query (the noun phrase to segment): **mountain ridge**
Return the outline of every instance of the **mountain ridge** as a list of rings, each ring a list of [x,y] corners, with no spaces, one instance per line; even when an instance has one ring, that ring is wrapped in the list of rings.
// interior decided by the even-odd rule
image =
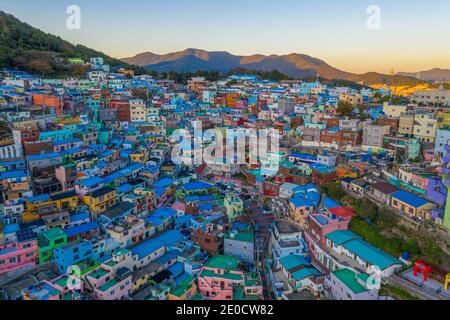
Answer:
[[[353,73],[341,70],[330,65],[326,62],[320,59],[305,54],[293,53],[285,55],[267,55],[257,54],[246,56],[234,55],[225,51],[208,51],[200,49],[190,48],[181,51],[159,55],[151,52],[144,52],[131,57],[120,59],[129,64],[140,66],[152,71],[163,72],[193,72],[203,70],[229,71],[236,68],[241,68],[251,70],[271,71],[276,70],[292,78],[299,79],[313,77],[320,77],[325,79],[334,80],[340,79],[369,85],[374,84],[399,85],[415,85],[423,83],[425,81],[416,78],[403,75],[388,75],[375,72],[369,72],[362,74]]]
[[[66,64],[58,62],[58,58],[74,58],[76,57],[84,59],[94,57],[103,57],[106,63],[114,67],[121,66],[128,68],[134,68],[137,72],[142,68],[127,64],[121,60],[113,58],[105,53],[92,49],[80,44],[75,45],[65,40],[58,36],[47,33],[24,22],[11,15],[0,10],[0,68],[15,68],[32,73],[43,75],[83,75],[85,71],[83,67],[77,66],[69,66]]]
[[[420,80],[426,81],[441,82],[450,82],[450,69],[434,68],[428,70],[416,72],[398,72],[396,75],[406,76],[416,78]]]

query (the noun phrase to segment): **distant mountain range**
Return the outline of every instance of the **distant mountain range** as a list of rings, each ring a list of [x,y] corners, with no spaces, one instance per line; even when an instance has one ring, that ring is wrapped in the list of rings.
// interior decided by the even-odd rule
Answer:
[[[71,58],[78,57],[84,59],[92,57],[104,57],[105,63],[115,66],[122,66],[126,68],[132,68],[139,73],[144,72],[143,68],[160,72],[174,71],[178,72],[213,71],[227,72],[237,68],[259,71],[271,71],[276,70],[292,78],[298,79],[316,77],[332,80],[344,80],[369,85],[414,86],[430,81],[450,81],[450,70],[435,69],[418,74],[403,73],[393,76],[374,72],[362,74],[356,74],[340,70],[331,66],[322,60],[302,54],[236,56],[226,52],[212,52],[196,49],[188,49],[183,51],[161,55],[148,52],[139,54],[133,57],[119,60],[100,52],[82,45],[74,45],[56,36],[49,34],[22,22],[13,16],[0,11],[0,68],[15,68],[44,76],[52,76],[83,75],[85,70],[77,66],[72,66],[59,62],[59,58]]]
[[[442,82],[450,82],[450,70],[448,69],[443,69],[435,68],[430,70],[418,72],[417,73],[401,72],[397,73],[397,75],[415,78],[423,81]]]
[[[416,78],[402,75],[396,75],[394,76],[371,72],[363,74],[356,74],[340,70],[319,59],[303,54],[275,55],[266,56],[260,54],[249,56],[239,56],[233,55],[227,52],[210,52],[198,49],[187,49],[183,51],[160,55],[149,52],[142,53],[132,57],[122,59],[124,62],[144,67],[148,70],[160,72],[167,72],[171,71],[180,72],[193,72],[201,70],[214,70],[223,72],[227,72],[233,69],[238,68],[267,71],[277,70],[290,77],[296,79],[308,78],[317,76],[326,79],[340,79],[370,85],[375,84],[398,85],[418,85],[425,81]]]

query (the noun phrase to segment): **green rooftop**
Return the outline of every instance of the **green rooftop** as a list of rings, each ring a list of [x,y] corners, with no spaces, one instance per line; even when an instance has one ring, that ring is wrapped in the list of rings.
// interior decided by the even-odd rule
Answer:
[[[280,263],[286,270],[290,270],[300,266],[308,266],[312,264],[303,257],[298,255],[289,255],[280,259]]]
[[[206,267],[219,269],[234,270],[240,270],[238,269],[239,263],[239,259],[235,257],[229,256],[218,255],[209,259],[205,265]]]
[[[231,272],[226,272],[223,274],[218,274],[212,271],[208,270],[204,270],[201,272],[201,276],[204,277],[212,277],[221,278],[229,280],[239,281],[242,280],[242,275],[238,274],[230,273]]]
[[[108,290],[119,283],[118,282],[116,279],[113,279],[109,281],[102,285],[99,289],[103,292],[107,291]]]
[[[67,284],[68,276],[65,276],[61,278],[54,282],[57,285],[64,288]]]
[[[342,245],[342,244],[351,240],[360,238],[360,236],[359,236],[353,232],[348,230],[337,230],[326,235],[325,238],[326,238],[331,241],[335,244],[338,245]]]
[[[197,293],[197,294],[193,296],[191,300],[196,301],[200,301],[204,300],[204,299],[203,295]]]
[[[317,269],[313,268],[304,268],[292,273],[292,278],[297,281],[298,281],[311,277],[317,277],[321,276],[321,274]]]
[[[193,276],[189,276],[183,281],[182,281],[178,287],[171,291],[171,294],[177,297],[181,297],[183,295],[189,290],[190,290],[192,286],[192,282],[194,279],[194,277]]]
[[[225,238],[238,241],[252,243],[254,242],[254,235],[252,230],[247,230],[249,231],[239,231],[234,234],[234,238],[232,238],[231,233],[227,233],[225,236]]]
[[[89,274],[89,276],[94,277],[92,278],[98,279],[103,277],[109,273],[108,271],[102,268],[99,268],[99,269]]]
[[[243,287],[239,286],[235,286],[233,289],[233,299],[237,301],[242,300],[258,300],[260,299],[256,296],[244,296],[244,291]]]
[[[115,261],[111,259],[104,264],[110,267],[115,267],[113,266],[117,265],[117,261],[116,263]]]
[[[261,284],[261,280],[257,273],[249,273],[247,274],[245,274],[244,282],[246,287],[253,287]]]
[[[343,269],[335,271],[332,273],[342,282],[353,292],[356,294],[362,293],[368,291],[368,289],[367,289],[358,282],[358,275],[354,272],[348,269]]]
[[[44,232],[43,235],[46,239],[51,240],[56,239],[62,237],[66,236],[65,235],[64,231],[61,228],[57,227]]]

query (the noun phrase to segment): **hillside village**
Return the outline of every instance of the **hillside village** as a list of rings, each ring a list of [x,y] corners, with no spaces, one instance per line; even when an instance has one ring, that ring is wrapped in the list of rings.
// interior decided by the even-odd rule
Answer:
[[[272,300],[325,299],[348,300],[419,299],[448,300],[450,292],[445,289],[449,262],[450,203],[448,199],[450,151],[450,92],[442,86],[432,90],[413,92],[403,104],[391,103],[397,98],[387,89],[355,89],[298,80],[273,81],[239,73],[213,82],[200,77],[192,78],[185,84],[144,74],[138,76],[134,70],[106,64],[102,57],[73,57],[66,60],[68,64],[82,66],[86,71],[82,76],[59,79],[43,77],[12,69],[1,69],[0,87],[1,144],[0,151],[0,298],[10,300]],[[193,135],[196,121],[204,128],[256,130],[274,128],[280,137],[280,146],[255,163],[230,161],[219,155],[214,163],[175,162],[172,151],[184,138],[173,134],[180,128]],[[182,155],[186,159],[193,159],[197,149],[208,145],[210,141],[202,140]],[[256,145],[236,135],[247,153]]]

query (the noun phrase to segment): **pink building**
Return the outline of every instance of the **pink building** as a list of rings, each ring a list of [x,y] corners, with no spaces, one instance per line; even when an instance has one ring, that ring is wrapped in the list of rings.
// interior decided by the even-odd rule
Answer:
[[[411,185],[412,185],[421,189],[422,190],[427,190],[428,188],[428,184],[429,182],[428,177],[414,174],[412,174],[411,177]]]
[[[432,143],[423,143],[422,146],[422,155],[425,161],[432,161],[434,160],[435,152],[435,145]]]
[[[212,258],[205,264],[198,277],[198,287],[200,292],[206,300],[228,300],[249,299],[262,298],[262,285],[261,281],[256,275],[246,274],[243,271],[239,270],[239,260],[235,257],[218,255]]]
[[[314,214],[310,216],[309,223],[309,231],[313,238],[318,242],[325,246],[326,242],[325,236],[330,233],[339,230],[348,230],[348,226],[350,221],[350,219],[339,218],[333,219],[323,214]]]
[[[10,272],[24,267],[36,265],[38,260],[38,249],[37,240],[33,239],[34,240],[20,241],[9,243],[0,247],[0,274]]]
[[[84,281],[84,291],[99,300],[105,300],[109,301],[114,300],[121,300],[130,296],[133,290],[132,275],[132,264],[133,264],[130,250],[121,249],[115,251],[111,259],[103,263],[97,268],[85,276]]]

